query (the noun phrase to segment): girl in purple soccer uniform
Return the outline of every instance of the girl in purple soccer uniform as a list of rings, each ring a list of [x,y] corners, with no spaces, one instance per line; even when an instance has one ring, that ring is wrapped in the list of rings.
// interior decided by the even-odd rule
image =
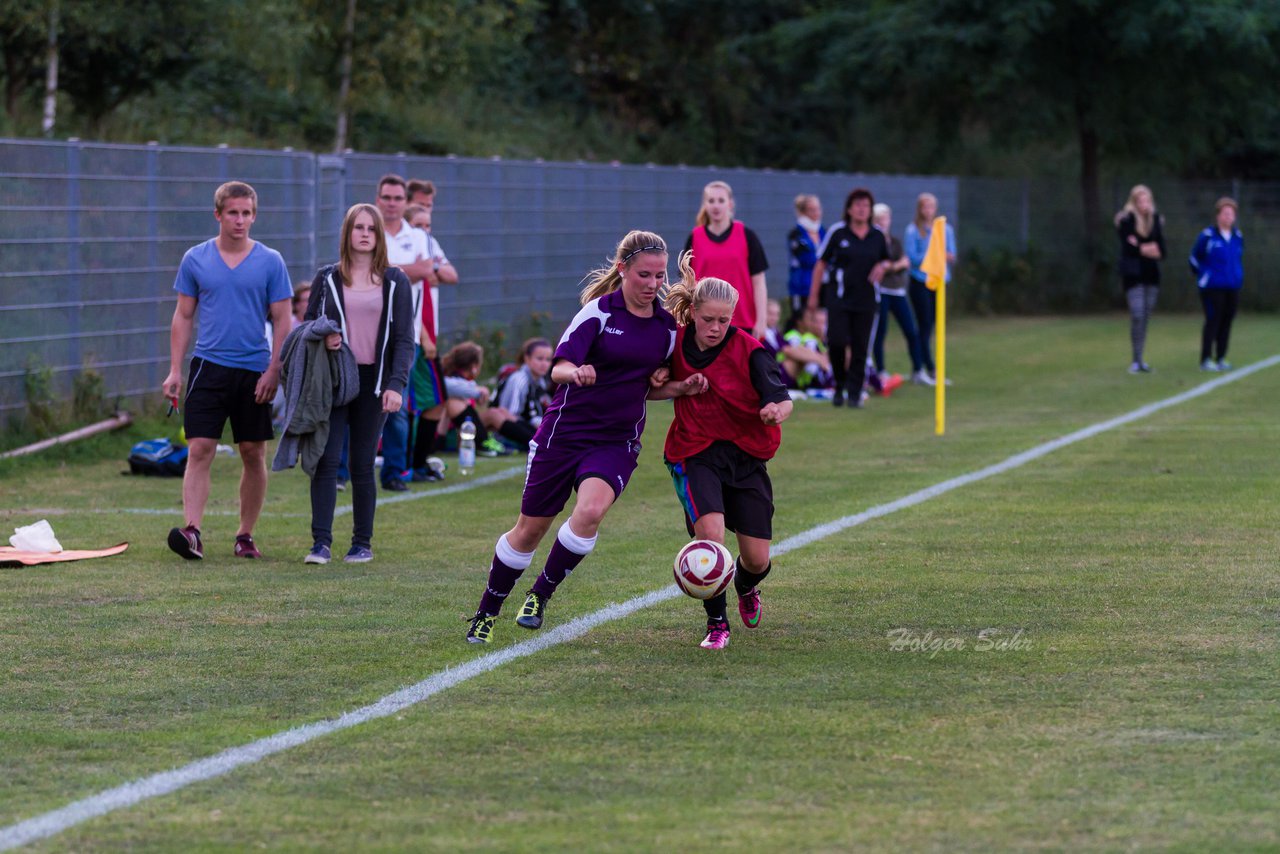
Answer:
[[[514,527],[498,539],[486,586],[466,637],[471,643],[489,643],[500,609],[575,488],[578,496],[573,511],[559,529],[543,569],[527,595],[516,621],[523,628],[536,629],[542,625],[546,604],[565,577],[594,549],[600,522],[624,490],[637,464],[648,399],[666,399],[706,389],[700,373],[680,382],[668,382],[665,364],[673,351],[676,321],[661,305],[659,293],[666,285],[667,247],[660,235],[633,230],[618,244],[613,263],[591,274],[581,295],[582,307],[563,335],[554,354],[551,378],[560,385],[531,443],[520,513]]]

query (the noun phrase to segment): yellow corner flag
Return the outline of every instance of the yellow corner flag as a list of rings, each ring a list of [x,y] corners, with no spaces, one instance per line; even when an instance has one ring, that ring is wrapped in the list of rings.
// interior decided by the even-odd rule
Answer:
[[[945,381],[946,283],[947,268],[946,251],[946,218],[940,216],[934,220],[927,249],[920,268],[926,275],[926,287],[936,292],[936,314],[935,318],[936,344],[935,435],[943,435],[945,428]]]

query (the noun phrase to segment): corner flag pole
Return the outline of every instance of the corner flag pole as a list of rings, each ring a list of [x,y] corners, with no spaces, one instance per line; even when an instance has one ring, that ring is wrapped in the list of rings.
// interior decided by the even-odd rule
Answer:
[[[927,250],[920,268],[926,275],[926,287],[936,292],[936,309],[935,324],[937,344],[935,400],[935,434],[941,436],[945,433],[946,337],[946,277],[947,273],[946,250],[946,217],[937,217],[934,221]]]

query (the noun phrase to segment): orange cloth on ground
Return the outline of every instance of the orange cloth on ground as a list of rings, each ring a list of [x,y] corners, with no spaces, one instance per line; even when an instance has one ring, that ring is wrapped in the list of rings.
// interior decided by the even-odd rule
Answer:
[[[0,546],[0,565],[17,564],[29,566],[47,563],[71,561],[92,558],[111,556],[124,552],[129,544],[125,542],[105,549],[95,550],[64,550],[59,552],[49,553],[19,550],[9,546]]]

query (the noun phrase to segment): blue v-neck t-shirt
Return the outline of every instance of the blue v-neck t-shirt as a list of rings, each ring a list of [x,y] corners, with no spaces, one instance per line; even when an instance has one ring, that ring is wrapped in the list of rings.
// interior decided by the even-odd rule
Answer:
[[[263,333],[271,303],[292,298],[292,287],[287,267],[279,252],[255,242],[248,255],[233,269],[221,258],[215,238],[190,248],[182,258],[173,289],[198,301],[197,319],[198,331],[193,355],[221,366],[263,372],[270,364],[271,346]]]

